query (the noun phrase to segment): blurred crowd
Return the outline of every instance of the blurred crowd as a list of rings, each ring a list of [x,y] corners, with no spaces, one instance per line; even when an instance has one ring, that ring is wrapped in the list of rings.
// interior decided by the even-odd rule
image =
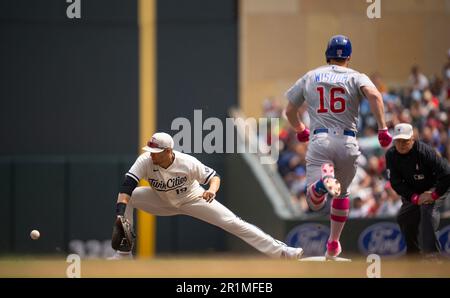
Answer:
[[[423,74],[417,65],[413,66],[404,86],[397,89],[388,89],[380,74],[375,73],[370,76],[372,80],[382,94],[385,108],[385,115],[388,127],[391,131],[395,125],[402,122],[411,123],[415,130],[415,134],[422,141],[432,146],[439,155],[450,161],[450,48],[446,60],[440,72],[430,77]],[[362,154],[358,159],[357,173],[349,189],[352,206],[350,214],[351,218],[384,217],[395,216],[402,204],[400,198],[390,185],[386,175],[385,160],[384,156],[385,150],[378,145],[377,134],[377,125],[375,119],[371,114],[368,101],[363,99],[360,108],[360,120],[358,126],[358,138]],[[280,119],[279,126],[271,133],[278,135],[280,140],[280,155],[278,161],[278,171],[283,178],[292,195],[293,201],[297,206],[306,212],[310,212],[306,202],[306,163],[305,159],[307,144],[298,142],[295,133],[290,127],[283,113],[284,105],[271,97],[264,101],[264,113],[266,118],[274,117]],[[309,121],[305,106],[301,108],[300,114],[307,125]]]

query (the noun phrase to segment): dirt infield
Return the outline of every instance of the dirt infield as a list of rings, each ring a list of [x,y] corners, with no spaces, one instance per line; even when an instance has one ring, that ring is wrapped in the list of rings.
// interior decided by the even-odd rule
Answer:
[[[205,257],[161,257],[149,260],[111,261],[103,260],[81,260],[81,277],[169,277],[193,278],[202,277],[215,278],[219,277],[240,278],[249,278],[286,277],[291,278],[314,277],[367,277],[366,272],[369,265],[363,258],[355,259],[351,262],[305,262],[274,260],[256,257],[237,257],[209,255]],[[0,261],[0,277],[66,277],[66,270],[69,265],[64,258],[40,258],[36,257],[18,258],[8,258],[2,257]],[[416,260],[381,260],[381,277],[450,277],[450,259],[439,263]]]

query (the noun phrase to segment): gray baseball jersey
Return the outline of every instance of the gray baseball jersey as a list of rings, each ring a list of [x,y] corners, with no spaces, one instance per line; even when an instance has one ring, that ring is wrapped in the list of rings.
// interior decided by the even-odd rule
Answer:
[[[364,86],[374,86],[370,79],[364,74],[358,72],[352,69],[335,65],[325,65],[310,71],[301,78],[286,92],[286,96],[290,102],[298,107],[306,101],[308,105],[308,112],[310,119],[310,129],[313,130],[319,128],[338,128],[356,131],[358,118],[360,101],[364,96],[360,88]]]
[[[353,179],[356,172],[356,160],[360,153],[356,138],[343,134],[344,129],[356,132],[360,102],[364,95],[360,88],[364,86],[375,86],[367,76],[349,68],[333,65],[325,65],[310,71],[301,78],[286,92],[286,96],[291,103],[298,107],[306,101],[310,120],[310,128],[312,133],[306,156],[307,166],[307,182],[308,186],[321,178],[321,167],[325,162],[334,164],[336,177],[341,185],[341,198],[348,195],[347,188]],[[314,134],[314,129],[326,128],[329,132]]]

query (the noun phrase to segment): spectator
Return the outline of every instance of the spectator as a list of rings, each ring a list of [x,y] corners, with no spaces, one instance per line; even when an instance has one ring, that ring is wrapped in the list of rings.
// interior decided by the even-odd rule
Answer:
[[[349,218],[363,218],[368,216],[373,205],[374,201],[372,197],[368,198],[367,197],[365,202],[359,197],[355,197],[352,201],[352,208],[350,209]]]
[[[389,180],[386,184],[385,188],[386,192],[383,192],[382,197],[380,201],[378,211],[377,209],[376,216],[379,217],[392,217],[396,216],[396,215],[400,209],[402,204],[400,197],[391,186]]]
[[[414,91],[424,91],[429,86],[429,82],[425,75],[421,73],[418,65],[414,65],[411,69],[411,73],[408,80],[408,84],[411,89],[412,93]]]
[[[442,102],[446,103],[445,107],[449,106],[448,103],[450,100],[450,49],[448,49],[447,56],[447,61],[444,65],[442,69],[443,82],[442,91]]]

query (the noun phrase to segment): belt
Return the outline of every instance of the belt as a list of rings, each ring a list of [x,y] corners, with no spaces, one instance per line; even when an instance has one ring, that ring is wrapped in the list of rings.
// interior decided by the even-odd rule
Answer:
[[[320,129],[315,129],[313,132],[313,134],[323,133],[327,133],[330,131],[326,128],[318,128]],[[348,130],[343,130],[343,134],[349,136],[356,137],[356,133],[354,131]]]

